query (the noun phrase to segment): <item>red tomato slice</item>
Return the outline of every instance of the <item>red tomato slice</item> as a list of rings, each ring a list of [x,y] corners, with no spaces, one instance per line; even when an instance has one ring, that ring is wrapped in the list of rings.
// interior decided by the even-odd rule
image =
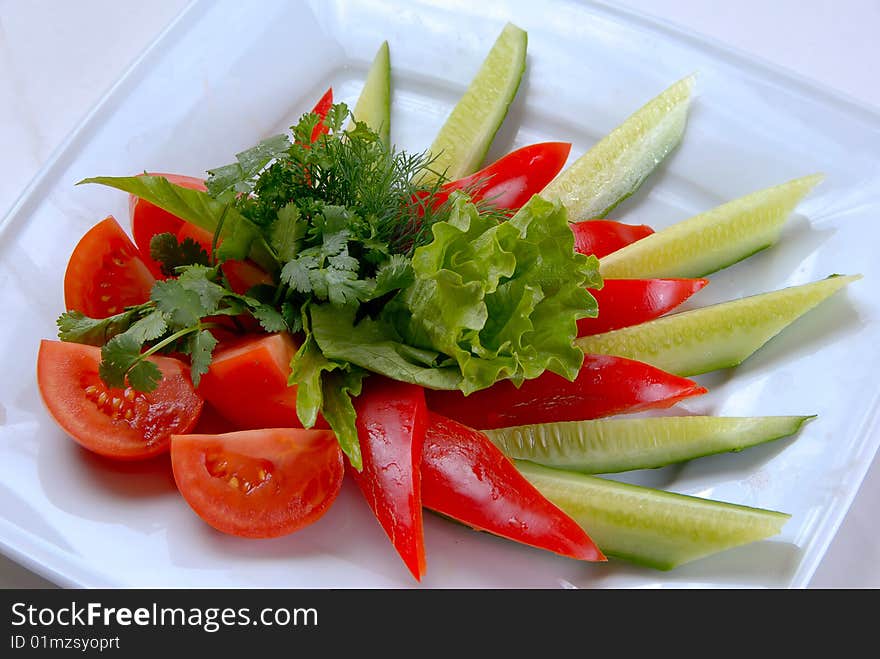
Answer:
[[[140,257],[135,246],[114,218],[110,216],[90,229],[77,244],[68,263],[64,279],[64,289],[65,305],[68,310],[77,310],[93,318],[103,318],[122,312],[126,306],[141,304],[149,299],[151,288],[155,280]]]
[[[264,429],[213,435],[177,435],[172,438],[171,455],[174,477],[180,492],[199,517],[219,531],[241,537],[266,538],[286,535],[316,521],[326,512],[339,493],[344,475],[343,456],[332,430]]]
[[[42,340],[38,355],[37,376],[40,393],[47,408],[58,424],[75,440],[85,448],[104,456],[126,460],[144,459],[168,451],[171,434],[189,432],[196,424],[204,402],[194,391],[186,365],[175,359],[164,357],[149,358],[162,370],[163,377],[157,389],[147,394],[130,389],[108,388],[97,375],[102,352],[97,347],[58,341]]]
[[[129,195],[129,208],[132,232],[134,241],[150,271],[156,278],[165,279],[166,277],[161,271],[161,265],[150,257],[150,242],[153,236],[160,233],[171,233],[176,235],[184,221],[170,213],[134,195]],[[193,189],[206,190],[205,181],[199,178],[174,174],[156,173],[150,173],[150,175],[166,177],[170,183]]]
[[[205,403],[195,427],[191,430],[192,434],[211,435],[233,432],[237,430],[234,426],[217,411],[214,407],[207,403]]]
[[[287,333],[280,333],[255,337],[249,337],[224,349],[216,350],[208,372],[201,377],[198,391],[219,413],[241,430],[280,427],[294,428],[301,427],[296,411],[296,388],[288,385],[290,362],[297,349],[297,345]]]

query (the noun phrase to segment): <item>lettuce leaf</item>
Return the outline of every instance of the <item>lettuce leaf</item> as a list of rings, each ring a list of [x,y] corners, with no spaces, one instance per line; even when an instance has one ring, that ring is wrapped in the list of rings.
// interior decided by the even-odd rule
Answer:
[[[311,322],[311,333],[325,359],[346,362],[397,380],[416,384],[433,389],[457,389],[461,378],[458,367],[445,365],[439,353],[404,344],[388,324],[368,318],[355,323],[355,310],[326,304],[312,306],[310,310]]]
[[[576,377],[584,356],[573,343],[577,333],[577,319],[597,315],[597,303],[585,288],[601,286],[597,259],[576,253],[564,206],[534,197],[509,221],[499,223],[493,216],[481,215],[465,195],[453,196],[450,220],[432,226],[434,241],[417,249],[412,257],[415,281],[386,306],[381,316],[393,327],[403,343],[449,356],[458,366],[462,377],[458,386],[465,394],[488,387],[500,379],[510,379],[518,384],[550,370],[571,380]]]

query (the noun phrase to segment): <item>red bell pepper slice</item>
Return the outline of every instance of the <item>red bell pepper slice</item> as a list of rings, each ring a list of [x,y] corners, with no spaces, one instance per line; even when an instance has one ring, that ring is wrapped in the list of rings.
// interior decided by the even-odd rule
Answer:
[[[591,335],[639,324],[661,316],[681,304],[691,296],[708,284],[709,279],[606,279],[602,289],[589,291],[598,302],[599,314],[597,318],[585,318],[578,320],[578,336]]]
[[[521,475],[512,463],[484,434],[431,411],[422,456],[422,501],[424,506],[476,529],[489,532],[524,544],[544,549],[572,558],[590,561],[605,561],[605,557],[584,530],[561,510],[549,501]]]
[[[631,225],[611,220],[596,219],[570,224],[575,238],[575,250],[582,254],[591,254],[601,258],[621,248],[653,233],[653,229],[646,225]]]
[[[392,380],[372,374],[364,383],[363,393],[353,400],[357,416],[356,422],[363,463],[363,471],[349,470],[351,474],[395,548],[414,577],[419,581],[425,572],[425,556],[421,488],[421,471],[422,449],[428,418],[423,389],[419,386]]]
[[[312,110],[312,113],[316,114],[324,119],[333,104],[333,91],[331,86],[319,100]],[[313,129],[311,136],[311,141],[315,142],[320,136],[329,132],[329,127],[321,120]]]
[[[570,152],[571,144],[560,142],[547,142],[529,145],[513,151],[481,170],[469,176],[444,184],[433,196],[432,205],[435,208],[446,202],[451,193],[456,190],[467,191],[473,201],[482,200],[498,209],[515,211],[523,205],[535,194],[539,194],[564,166]],[[420,196],[424,200],[429,194],[424,191]]]
[[[466,396],[458,391],[425,391],[429,409],[477,429],[487,429],[553,422],[586,420],[624,413],[668,407],[685,398],[706,393],[706,389],[691,380],[673,375],[644,363],[620,357],[601,355],[586,355],[579,374],[573,383],[548,370],[536,379],[527,380],[518,388],[509,380],[500,381],[492,386]]]

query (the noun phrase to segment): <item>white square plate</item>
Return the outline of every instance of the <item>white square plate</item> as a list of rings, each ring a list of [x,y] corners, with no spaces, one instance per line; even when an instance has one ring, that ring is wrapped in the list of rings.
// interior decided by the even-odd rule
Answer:
[[[685,405],[688,411],[718,415],[820,414],[797,438],[671,468],[627,475],[629,481],[793,514],[781,536],[663,573],[615,562],[605,565],[582,564],[464,529],[433,516],[427,518],[428,587],[806,586],[855,494],[878,446],[878,302],[877,217],[880,210],[880,119],[876,114],[784,75],[649,21],[599,5],[580,2],[404,2],[373,0],[298,3],[268,0],[260,3],[194,2],[132,67],[74,133],[5,219],[0,236],[0,292],[7,319],[0,327],[5,353],[0,397],[0,548],[19,561],[62,585],[95,586],[408,587],[414,584],[355,489],[347,485],[329,513],[315,525],[284,539],[255,541],[224,537],[199,522],[176,492],[166,461],[122,466],[90,456],[65,437],[43,409],[34,378],[37,342],[55,334],[54,320],[63,308],[62,279],[67,258],[80,235],[108,213],[127,221],[126,195],[96,186],[73,186],[81,177],[151,170],[198,174],[292,123],[332,83],[338,100],[354,103],[375,50],[384,38],[391,44],[394,91],[391,136],[406,150],[425,149],[507,19],[529,30],[529,68],[510,114],[491,149],[490,160],[517,146],[543,140],[570,140],[575,158],[642,104],[680,77],[697,71],[699,92],[683,145],[614,217],[659,228],[734,197],[818,170],[828,179],[798,210],[779,245],[713,277],[712,284],[692,301],[700,305],[814,280],[836,272],[862,272],[866,278],[801,320],[739,368],[702,378],[712,393]]]

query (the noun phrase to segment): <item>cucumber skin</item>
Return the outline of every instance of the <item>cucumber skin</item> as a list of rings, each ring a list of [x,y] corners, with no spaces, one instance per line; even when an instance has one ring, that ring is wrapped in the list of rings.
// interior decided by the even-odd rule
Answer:
[[[775,244],[778,240],[785,222],[798,203],[824,178],[820,175],[810,175],[747,195],[672,225],[600,259],[600,272],[604,278],[650,278],[679,277],[688,278],[703,277],[735,264]]]
[[[575,222],[604,217],[635,192],[654,170],[682,141],[696,77],[691,75],[673,84],[637,110],[556,177],[540,194],[548,200],[562,202],[569,212],[570,220]],[[636,140],[621,146],[625,133],[635,133]],[[604,163],[610,159],[615,165],[609,169]],[[654,123],[645,125],[652,118]]]
[[[484,432],[509,458],[527,460],[546,466],[588,474],[615,473],[638,469],[657,468],[702,457],[728,452],[733,452],[793,435],[799,431],[803,424],[816,416],[754,417],[718,417],[687,416],[677,417],[620,418],[523,426]],[[703,434],[684,443],[674,438],[695,430]],[[642,432],[643,441],[627,441],[633,432]],[[717,425],[717,434],[712,434],[712,428],[700,429],[701,425],[710,426]]]
[[[437,159],[429,167],[434,171],[424,170],[419,183],[428,184],[440,175],[449,180],[455,180],[473,173],[479,169],[517,93],[525,70],[528,39],[526,32],[512,23],[507,23],[498,39],[506,33],[513,32],[520,36],[522,53],[517,68],[513,75],[512,88],[508,96],[494,114],[484,118],[485,130],[475,137],[469,157],[462,159],[460,153],[458,160],[446,157],[444,143],[450,141],[447,127],[455,124],[459,113],[465,111],[462,104],[474,88],[474,83],[483,71],[482,66],[471,83],[463,96],[452,110],[428,151]]]
[[[771,339],[800,317],[848,284],[860,279],[861,275],[846,276],[834,275],[823,280],[665,316],[639,325],[577,339],[576,343],[585,353],[615,355],[644,362],[676,375],[688,377],[739,365]],[[812,293],[815,297],[800,301],[800,308],[783,310],[779,306],[786,302],[793,304],[791,297],[797,294],[807,296]],[[745,307],[758,304],[766,318],[747,317],[743,312]],[[697,338],[689,340],[696,332]]]
[[[579,523],[607,556],[623,559],[639,565],[665,571],[709,555],[776,535],[791,516],[780,512],[716,501],[628,484],[593,476],[555,469],[517,459],[516,466],[541,493]]]
[[[364,86],[353,111],[353,116],[355,120],[364,122],[372,129],[378,133],[384,145],[390,148],[390,58],[388,42],[384,41],[378,50],[370,67]]]

